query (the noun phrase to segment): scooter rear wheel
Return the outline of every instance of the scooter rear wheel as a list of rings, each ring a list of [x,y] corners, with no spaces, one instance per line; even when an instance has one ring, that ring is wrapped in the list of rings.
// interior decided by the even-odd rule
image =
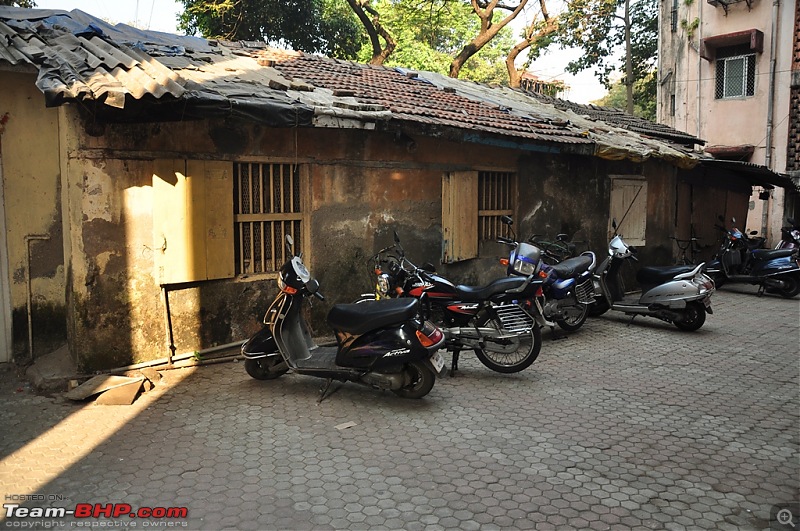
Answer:
[[[589,305],[581,305],[582,309],[581,313],[577,317],[573,317],[565,319],[557,320],[555,321],[558,326],[564,330],[569,331],[576,331],[583,325],[586,320],[589,313]]]
[[[252,378],[260,380],[269,380],[277,378],[284,374],[288,371],[288,367],[281,369],[274,368],[283,362],[279,355],[262,358],[245,360],[245,369]]]
[[[407,386],[397,390],[392,390],[396,395],[403,398],[416,399],[422,398],[430,392],[434,385],[436,376],[432,369],[427,366],[423,361],[416,361],[408,364],[406,368],[411,377],[411,383]]]
[[[703,304],[697,301],[687,302],[686,308],[683,311],[683,319],[680,321],[675,321],[673,324],[681,330],[688,331],[695,331],[702,327],[706,318],[706,312]]]
[[[800,294],[800,275],[792,275],[788,276],[785,276],[781,279],[785,286],[777,292],[784,298],[792,298],[799,294]]]
[[[538,357],[541,347],[541,328],[534,323],[530,331],[519,335],[513,339],[508,352],[495,352],[487,348],[473,350],[477,357],[486,367],[496,372],[505,373],[514,373],[522,371],[531,365]],[[480,326],[489,326],[499,330],[503,330],[501,322],[495,318],[490,318],[476,324]]]

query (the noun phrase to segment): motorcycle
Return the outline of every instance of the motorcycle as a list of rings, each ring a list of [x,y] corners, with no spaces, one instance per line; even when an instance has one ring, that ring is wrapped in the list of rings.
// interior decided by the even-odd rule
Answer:
[[[787,218],[788,226],[782,227],[781,232],[782,237],[774,249],[800,249],[800,227],[793,218]]]
[[[529,367],[538,357],[541,347],[541,326],[547,324],[538,307],[523,309],[518,302],[534,298],[541,289],[542,279],[538,277],[538,270],[524,278],[512,277],[498,279],[483,287],[456,285],[436,272],[429,263],[421,269],[407,259],[396,232],[393,245],[378,252],[371,260],[377,280],[374,293],[362,294],[361,301],[389,298],[426,297],[426,305],[430,306],[431,318],[444,332],[446,349],[452,353],[451,376],[457,371],[460,351],[471,349],[486,367],[499,373],[516,373]]]
[[[530,243],[516,241],[516,237],[512,227],[513,221],[510,216],[503,216],[500,221],[508,226],[514,239],[499,237],[498,241],[512,247],[509,258],[500,260],[507,268],[507,275],[512,276],[527,276],[538,266],[547,275],[543,285],[543,294],[539,302],[545,319],[554,321],[562,329],[568,331],[578,330],[584,323],[588,315],[589,306],[594,300],[593,272],[596,265],[595,253],[588,251],[571,258],[563,258],[551,265],[545,259],[546,251]]]
[[[714,225],[724,233],[724,238],[717,254],[707,263],[706,272],[714,279],[716,286],[721,286],[727,282],[745,283],[759,285],[759,295],[765,293],[776,293],[786,298],[791,298],[800,294],[800,260],[798,260],[799,248],[763,249],[755,247],[755,243],[734,226],[730,230],[721,225]],[[731,222],[735,225],[736,221],[733,217]]]
[[[643,289],[640,296],[626,297],[620,269],[627,259],[638,261],[635,255],[635,249],[630,247],[616,232],[616,221],[611,224],[615,230],[615,234],[608,246],[608,256],[598,267],[594,275],[596,301],[592,315],[599,315],[609,310],[619,311],[631,316],[631,320],[640,315],[654,317],[672,324],[683,331],[695,331],[702,327],[706,319],[706,313],[713,314],[710,297],[715,290],[713,280],[703,273],[704,265],[653,266],[640,268],[635,277]]]
[[[320,401],[324,399],[333,380],[344,382],[350,381],[382,390],[389,390],[401,397],[417,399],[427,395],[433,387],[437,376],[444,373],[444,359],[438,351],[444,343],[444,336],[440,329],[422,317],[422,305],[415,299],[373,301],[365,304],[337,304],[328,312],[327,321],[335,333],[337,346],[323,347],[315,345],[301,311],[305,299],[312,296],[324,301],[318,281],[311,276],[300,256],[293,255],[293,237],[285,235],[289,258],[281,267],[278,279],[279,292],[265,315],[263,329],[241,346],[247,373],[255,379],[268,380],[276,378],[291,370],[297,373],[328,379],[327,385],[323,388]]]

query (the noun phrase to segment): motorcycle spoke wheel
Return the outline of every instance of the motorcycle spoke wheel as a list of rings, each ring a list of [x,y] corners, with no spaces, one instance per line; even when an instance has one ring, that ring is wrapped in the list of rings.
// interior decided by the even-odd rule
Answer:
[[[529,332],[515,336],[508,345],[502,345],[502,352],[495,351],[499,348],[497,344],[491,345],[487,348],[479,348],[474,351],[479,360],[488,368],[496,372],[505,373],[514,373],[522,371],[531,365],[538,357],[541,347],[541,328],[535,325]],[[498,319],[493,318],[477,324],[480,326],[488,326],[500,331],[504,329]]]
[[[411,378],[411,383],[403,388],[392,391],[399,397],[411,399],[418,399],[423,397],[429,393],[433,387],[436,379],[436,375],[430,367],[422,361],[417,361],[409,363],[406,367],[406,370],[409,374]]]
[[[702,327],[706,318],[706,312],[702,303],[696,301],[688,302],[686,307],[683,311],[683,316],[682,320],[672,323],[681,330],[688,331],[695,331]]]
[[[576,331],[583,325],[586,320],[589,313],[589,309],[588,305],[585,305],[581,305],[582,310],[580,314],[560,320],[556,320],[556,324],[565,331]]]
[[[244,364],[246,372],[253,378],[259,380],[271,380],[279,377],[287,372],[289,368],[277,369],[275,367],[284,361],[278,356],[270,356],[270,357],[254,359],[247,359]]]

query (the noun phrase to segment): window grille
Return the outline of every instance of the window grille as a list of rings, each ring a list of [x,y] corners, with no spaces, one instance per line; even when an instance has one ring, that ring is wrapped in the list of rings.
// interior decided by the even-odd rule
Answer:
[[[290,164],[238,163],[234,164],[234,197],[235,271],[236,275],[269,273],[277,271],[287,258],[284,238],[287,233],[293,237],[295,249],[302,249],[302,206],[299,174],[297,166]]]
[[[754,95],[755,81],[755,54],[748,54],[735,56],[719,58],[716,62],[716,76],[715,99],[739,98]]]
[[[478,218],[479,240],[495,240],[499,236],[507,236],[509,231],[507,226],[500,221],[502,215],[513,215],[514,209],[514,174],[505,172],[479,172],[478,197]]]

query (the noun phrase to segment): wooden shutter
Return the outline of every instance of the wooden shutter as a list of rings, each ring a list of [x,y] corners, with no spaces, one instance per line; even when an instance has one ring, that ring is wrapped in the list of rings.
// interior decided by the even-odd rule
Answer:
[[[442,187],[442,218],[443,244],[442,263],[449,263],[478,257],[478,172],[451,172],[443,176]]]
[[[153,224],[156,255],[156,276],[160,284],[172,284],[234,277],[233,198],[232,164],[228,162],[207,161],[159,160],[154,162],[153,185],[154,201]]]
[[[609,235],[613,233],[612,220],[616,220],[618,226],[617,233],[621,235],[629,245],[638,246],[645,245],[647,206],[647,184],[645,179],[612,177],[611,200],[609,222]]]

